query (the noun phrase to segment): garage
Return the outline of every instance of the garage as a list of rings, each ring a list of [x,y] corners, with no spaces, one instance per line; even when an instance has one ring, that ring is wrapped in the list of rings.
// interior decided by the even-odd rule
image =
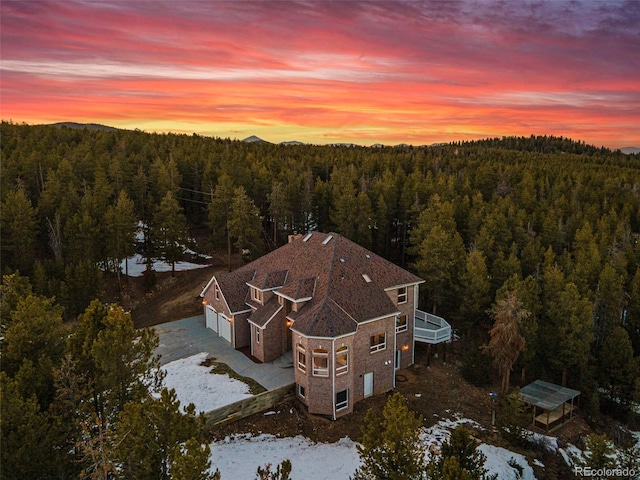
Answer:
[[[219,328],[218,332],[220,336],[226,340],[231,343],[231,321],[227,317],[222,314],[218,314],[218,328]]]
[[[206,305],[205,314],[205,323],[206,327],[211,329],[217,333],[218,331],[218,315],[211,305]]]

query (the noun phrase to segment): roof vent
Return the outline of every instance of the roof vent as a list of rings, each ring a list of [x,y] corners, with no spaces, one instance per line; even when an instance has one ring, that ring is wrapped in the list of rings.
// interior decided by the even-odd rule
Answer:
[[[344,258],[340,258],[340,262],[343,263],[345,263],[345,259]]]
[[[327,245],[331,240],[334,237],[330,235],[322,242],[323,245]]]
[[[362,274],[362,276],[367,283],[371,283],[372,280],[371,279],[367,274]]]
[[[371,258],[369,254],[367,254],[364,256],[368,259],[370,259]]]
[[[308,240],[312,235],[312,233],[309,233],[304,237],[303,242],[307,242]]]

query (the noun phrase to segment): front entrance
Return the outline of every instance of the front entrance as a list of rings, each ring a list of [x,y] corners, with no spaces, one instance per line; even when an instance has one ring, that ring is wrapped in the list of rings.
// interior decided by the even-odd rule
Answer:
[[[365,398],[369,397],[373,395],[373,372],[369,372],[371,373],[366,373],[364,376],[364,396]]]

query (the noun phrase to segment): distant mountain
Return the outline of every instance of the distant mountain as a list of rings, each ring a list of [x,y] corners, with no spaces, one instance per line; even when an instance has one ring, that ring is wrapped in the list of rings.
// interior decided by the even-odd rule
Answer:
[[[384,148],[384,145],[380,143],[375,143],[377,144],[373,144],[372,143],[371,148]]]
[[[281,145],[304,145],[304,143],[299,141],[293,140],[295,141],[284,141],[279,144]]]
[[[620,149],[621,152],[627,154],[636,154],[640,153],[640,148],[638,147],[624,147]]]
[[[51,124],[48,126],[60,127],[64,127],[78,129],[96,130],[109,131],[116,131],[121,130],[114,127],[102,125],[101,124],[89,123],[65,122],[59,122],[57,123]]]
[[[264,140],[254,135],[251,136],[246,138],[242,140],[243,142],[248,143],[269,143]]]

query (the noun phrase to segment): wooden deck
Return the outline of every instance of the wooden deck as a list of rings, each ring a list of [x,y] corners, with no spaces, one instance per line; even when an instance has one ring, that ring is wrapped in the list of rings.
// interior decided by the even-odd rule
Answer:
[[[414,325],[414,340],[420,342],[432,344],[436,344],[450,341],[452,336],[452,330],[450,325],[442,318],[419,310],[415,310]]]

